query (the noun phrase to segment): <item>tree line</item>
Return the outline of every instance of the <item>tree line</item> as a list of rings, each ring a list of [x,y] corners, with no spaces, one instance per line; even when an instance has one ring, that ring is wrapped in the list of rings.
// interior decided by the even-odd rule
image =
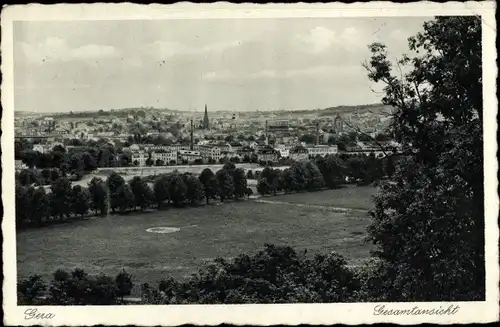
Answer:
[[[324,188],[337,188],[348,182],[356,183],[358,185],[369,185],[393,174],[395,169],[395,160],[393,156],[389,156],[385,158],[377,158],[372,154],[368,156],[362,155],[350,156],[340,155],[328,155],[324,157],[318,156],[312,160],[297,162],[293,162],[290,167],[283,170],[266,167],[261,172],[251,173],[247,173],[247,178],[252,179],[258,179],[257,190],[261,195],[272,194],[276,195],[278,191],[287,193],[305,191],[312,191]]]
[[[196,205],[203,201],[208,204],[210,200],[215,199],[222,201],[229,199],[237,200],[251,194],[252,190],[247,187],[247,179],[244,170],[231,163],[227,163],[214,174],[209,168],[204,169],[198,177],[188,173],[180,174],[176,172],[169,174],[161,175],[156,178],[152,187],[147,183],[148,179],[136,176],[127,183],[122,176],[115,172],[111,173],[106,180],[95,177],[88,183],[88,187],[77,185],[72,185],[68,178],[61,176],[52,182],[48,193],[44,187],[24,186],[16,182],[16,218],[17,226],[22,226],[26,224],[37,225],[52,221],[56,222],[71,219],[81,219],[90,214],[105,216],[109,212],[123,214],[136,210],[144,211],[151,208],[161,209],[169,205],[177,207],[188,205]]]

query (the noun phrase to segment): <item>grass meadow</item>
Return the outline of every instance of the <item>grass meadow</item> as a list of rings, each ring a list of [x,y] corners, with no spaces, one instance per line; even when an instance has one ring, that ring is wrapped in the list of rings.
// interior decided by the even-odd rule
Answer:
[[[215,257],[231,258],[243,252],[257,251],[263,248],[264,243],[285,244],[292,246],[297,250],[307,249],[309,253],[336,251],[345,256],[349,263],[354,265],[368,258],[371,245],[365,241],[366,229],[370,222],[368,211],[372,206],[371,196],[377,191],[372,187],[348,187],[343,189],[265,197],[265,204],[255,200],[231,201],[223,204],[122,215],[113,215],[23,231],[17,232],[17,249],[18,277],[24,278],[36,272],[48,280],[57,268],[72,269],[79,266],[89,273],[106,273],[113,277],[123,268],[133,275],[136,286],[133,294],[138,295],[140,283],[155,283],[165,277],[183,278],[195,272],[198,268]],[[164,234],[146,232],[152,227],[177,227],[180,231]],[[340,207],[353,210],[338,212],[330,207]]]

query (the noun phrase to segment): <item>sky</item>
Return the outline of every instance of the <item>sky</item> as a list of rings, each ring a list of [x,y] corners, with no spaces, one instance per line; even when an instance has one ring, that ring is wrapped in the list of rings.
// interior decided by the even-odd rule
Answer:
[[[276,19],[208,19],[30,22],[14,22],[14,62],[15,110],[22,111],[51,112],[87,111],[140,107],[169,108],[179,110],[202,110],[205,104],[212,110],[230,110],[238,111],[284,109],[313,109],[342,105],[379,104],[381,95],[372,91],[375,87],[360,64],[369,58],[368,43],[383,42],[388,46],[389,54],[395,58],[408,51],[407,38],[421,31],[423,22],[433,18],[427,17],[378,18],[298,18]]]

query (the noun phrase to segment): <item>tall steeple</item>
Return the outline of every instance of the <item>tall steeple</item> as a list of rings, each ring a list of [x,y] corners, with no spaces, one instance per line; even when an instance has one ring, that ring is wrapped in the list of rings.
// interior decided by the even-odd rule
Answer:
[[[207,105],[205,103],[205,110],[203,124],[203,129],[209,129],[209,121],[207,109]]]

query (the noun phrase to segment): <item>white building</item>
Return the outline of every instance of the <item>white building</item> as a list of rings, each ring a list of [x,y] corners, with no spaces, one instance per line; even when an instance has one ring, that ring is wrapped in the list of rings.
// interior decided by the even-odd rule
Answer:
[[[131,154],[131,160],[133,165],[138,166],[145,166],[146,164],[147,158],[148,160],[149,155],[147,152],[140,150],[138,151],[132,151]]]
[[[338,149],[337,145],[306,145],[305,147],[308,151],[309,155],[313,157],[318,156],[316,155],[323,156],[336,154],[338,153]]]
[[[193,163],[194,163],[195,160],[201,160],[202,158],[200,151],[183,150],[179,150],[178,153],[178,161],[182,162]]]
[[[274,148],[275,150],[279,152],[281,157],[284,158],[289,157],[290,153],[290,147],[286,145],[282,144],[276,144]]]
[[[177,164],[177,162],[178,156],[177,151],[159,151],[155,152],[152,152],[152,159],[155,164],[157,160],[161,160],[164,164],[165,165],[173,164]]]
[[[207,160],[211,158],[216,161],[219,161],[223,156],[222,152],[220,147],[207,145],[204,145],[199,147],[200,151],[200,153],[203,159]]]

